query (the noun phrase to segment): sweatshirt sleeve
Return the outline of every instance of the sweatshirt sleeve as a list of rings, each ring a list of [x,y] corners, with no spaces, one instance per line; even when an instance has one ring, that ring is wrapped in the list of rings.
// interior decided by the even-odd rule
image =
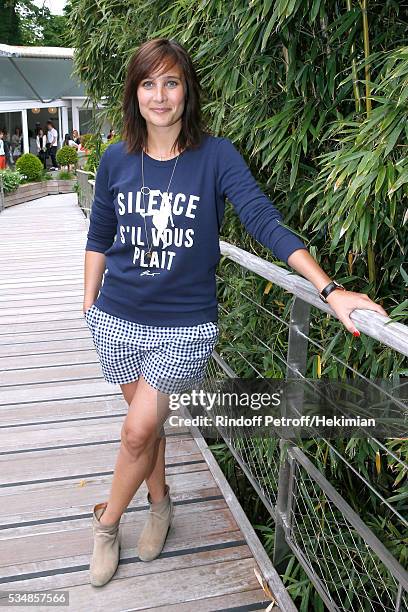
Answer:
[[[226,138],[221,138],[217,150],[217,168],[218,182],[221,193],[231,201],[241,221],[249,233],[264,246],[271,249],[275,256],[286,263],[290,255],[297,249],[307,249],[303,242],[293,233],[281,224],[282,220],[282,215],[275,207],[269,198],[263,193],[242,156],[230,140]]]
[[[114,196],[113,191],[109,189],[109,177],[108,173],[109,163],[109,146],[101,157],[95,180],[94,197],[91,209],[90,220],[85,250],[94,251],[104,253],[110,248],[113,242],[117,227],[117,220],[113,202]]]

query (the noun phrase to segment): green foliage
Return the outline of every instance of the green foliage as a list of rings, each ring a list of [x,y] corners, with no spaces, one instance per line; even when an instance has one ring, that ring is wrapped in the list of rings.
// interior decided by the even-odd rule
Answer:
[[[69,180],[74,178],[75,177],[74,173],[71,172],[66,170],[62,170],[58,173],[57,178],[60,180]]]
[[[0,43],[5,44],[10,44],[19,45],[23,44],[22,37],[20,29],[19,16],[16,10],[16,1],[11,0],[7,2],[4,1],[0,3]]]
[[[80,137],[80,141],[83,148],[88,149],[89,149],[90,146],[95,145],[97,139],[96,135],[95,135],[91,133],[86,133],[88,134],[82,134]]]
[[[95,141],[89,144],[89,153],[84,168],[85,171],[96,173],[97,167],[98,169],[100,159],[102,155],[107,148],[110,145],[120,141],[120,135],[117,135],[106,143],[98,142]]]
[[[66,15],[54,15],[46,5],[38,6],[31,0],[3,0],[0,4],[0,43],[15,45],[46,46],[65,46],[64,36],[68,26]]]
[[[56,157],[58,164],[64,166],[75,165],[78,160],[78,154],[76,148],[69,146],[63,146],[56,152]]]
[[[3,183],[3,187],[4,193],[9,193],[15,191],[18,187],[23,181],[23,177],[19,171],[7,169],[3,169],[5,170],[0,170],[0,178]]]
[[[43,165],[38,157],[30,153],[26,153],[19,157],[16,163],[16,166],[20,173],[25,176],[27,180],[36,181],[41,180],[43,172]]]

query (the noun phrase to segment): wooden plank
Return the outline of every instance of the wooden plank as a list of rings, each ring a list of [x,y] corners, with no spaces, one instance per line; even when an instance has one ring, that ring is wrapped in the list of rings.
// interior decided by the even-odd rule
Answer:
[[[266,599],[266,596],[259,588],[251,590],[241,591],[234,593],[201,599],[185,603],[178,602],[177,604],[145,608],[151,612],[193,612],[214,612],[218,611],[227,612],[255,612],[260,611],[264,612],[271,601]],[[275,607],[272,612],[277,612],[279,608]]]
[[[112,480],[112,475],[85,480],[74,480],[76,492],[75,496],[69,497],[73,482],[63,481],[55,483],[56,491],[62,498],[55,499],[52,505],[46,505],[45,493],[50,491],[51,486],[47,485],[21,489],[17,488],[3,490],[2,503],[0,510],[0,539],[41,532],[47,530],[51,531],[55,529],[55,523],[63,524],[68,521],[76,521],[91,517],[93,505],[109,496],[109,484]],[[192,466],[198,466],[200,454],[189,457],[169,457],[166,467],[166,479],[170,487],[172,498],[177,506],[182,503],[193,507],[192,512],[196,511],[199,503],[215,502],[214,508],[226,508],[225,501],[219,491],[209,470],[202,459],[200,469],[194,470]],[[135,495],[129,507],[147,508],[146,498],[147,494],[147,484],[143,483]],[[15,500],[17,505],[12,513],[10,502]],[[40,505],[37,504],[37,493],[39,493]]]
[[[83,331],[88,330],[88,334],[81,337],[54,341],[34,342],[25,344],[5,345],[0,345],[0,358],[5,358],[13,356],[35,355],[46,354],[49,356],[53,354],[66,354],[65,362],[67,363],[70,352],[83,349],[89,349],[92,345],[92,336],[83,316],[77,321],[77,327]],[[0,363],[0,368],[4,365]]]
[[[109,419],[98,419],[90,421],[81,421],[74,423],[49,423],[45,429],[42,424],[38,425],[22,426],[18,428],[0,429],[0,447],[2,453],[9,451],[48,446],[56,446],[68,442],[72,444],[81,440],[92,441],[112,440],[120,438],[120,433],[124,418],[122,417],[113,416]],[[180,429],[169,425],[167,421],[165,430],[169,432],[180,431]],[[194,444],[191,450],[196,450]]]
[[[101,446],[96,453],[94,447],[85,446],[81,448],[72,447],[14,455],[0,455],[0,472],[1,476],[0,489],[6,483],[22,482],[33,479],[38,480],[50,478],[50,466],[52,465],[52,478],[80,475],[86,472],[98,472],[108,469],[113,469],[120,444],[118,443]],[[183,457],[199,453],[193,439],[188,439],[184,435],[182,439],[170,437],[166,439],[166,458],[177,457],[178,462]]]
[[[85,555],[92,550],[92,530],[91,521],[89,517],[81,520],[54,523],[52,532],[43,531],[37,534],[31,532],[30,528],[26,529],[25,537],[21,534],[17,537],[4,537],[0,540],[2,552],[0,559],[0,567],[5,568],[22,563],[38,562],[77,555]],[[211,509],[207,503],[201,502],[194,509],[190,503],[175,506],[174,517],[165,550],[176,550],[190,547],[192,542],[206,543],[206,536],[238,530],[238,526],[230,513],[228,507]],[[128,512],[123,515],[121,521],[122,543],[122,550],[126,555],[126,550],[135,547],[137,538],[146,520],[147,508],[142,511]],[[197,521],[197,512],[200,512],[200,521]]]
[[[88,397],[76,399],[69,398],[59,402],[49,401],[41,403],[40,407],[34,403],[30,403],[9,407],[1,407],[0,412],[1,418],[0,423],[0,430],[11,425],[17,426],[21,424],[39,422],[45,425],[50,421],[62,421],[66,419],[85,419],[93,417],[113,415],[126,415],[128,407],[121,393],[118,397],[106,398],[103,396],[99,398]]]
[[[160,556],[150,563],[144,563],[139,560],[135,545],[137,538],[137,533],[132,534],[132,546],[126,550],[121,550],[119,566],[111,582],[137,576],[148,576],[153,574],[206,565],[228,560],[250,558],[249,550],[240,536],[239,530],[221,533],[208,533],[206,543],[194,544],[194,535],[187,541],[178,546],[176,536],[170,542],[171,532],[165,548]],[[71,589],[72,587],[84,585],[91,591],[95,590],[89,583],[89,565],[92,549],[91,542],[86,554],[15,565],[14,573],[10,572],[0,579],[2,590],[9,589],[35,590],[56,589]],[[240,585],[236,585],[239,592]]]
[[[122,588],[123,584],[120,579],[111,581],[103,590],[103,597],[99,589],[92,589],[87,585],[74,586],[70,590],[70,605],[75,609],[81,610],[88,609],[105,611],[107,607],[111,610],[121,610],[131,601],[132,610],[139,610],[160,605],[165,601],[169,604],[189,601],[194,602],[199,599],[252,589],[259,587],[253,570],[255,565],[253,559],[248,558],[209,564],[190,568],[188,567],[146,575],[128,577],[126,581],[126,590]]]
[[[34,326],[31,322],[11,324],[3,327],[0,322],[0,339],[5,333],[9,334],[12,333],[20,335],[24,338],[24,333],[33,333],[33,328],[38,332],[50,330],[59,330],[80,329],[78,328],[86,329],[86,324],[84,328],[79,321],[83,319],[85,324],[85,320],[82,313],[80,315],[70,318],[54,320],[44,320],[36,322]]]
[[[53,367],[58,367],[70,364],[87,364],[100,363],[97,356],[92,340],[89,336],[89,329],[71,331],[71,340],[87,341],[86,348],[71,350],[62,350],[62,343],[59,351],[54,349],[53,352],[47,352],[21,355],[16,349],[15,355],[8,358],[6,355],[0,356],[0,370],[6,376],[14,370],[21,371],[33,369],[49,368],[51,373]],[[66,342],[64,338],[61,338],[60,343]],[[38,346],[42,346],[42,342],[38,342]],[[61,334],[66,335],[64,330]],[[72,337],[75,332],[75,338]]]
[[[18,370],[0,371],[0,388],[6,386],[14,385],[19,386],[23,385],[32,388],[36,384],[41,384],[45,382],[59,384],[65,383],[76,384],[87,381],[91,384],[91,380],[103,379],[102,369],[98,360],[94,357],[91,363],[67,364],[67,359],[64,364],[50,366],[46,369],[32,368],[25,370]]]
[[[34,401],[38,402],[71,398],[88,398],[105,396],[107,397],[116,395],[121,392],[120,386],[109,383],[105,381],[101,381],[93,384],[91,389],[89,384],[85,384],[72,386],[68,384],[62,387],[50,386],[42,386],[35,389],[35,391],[28,389],[18,389],[8,390],[0,389],[0,406],[15,405]]]

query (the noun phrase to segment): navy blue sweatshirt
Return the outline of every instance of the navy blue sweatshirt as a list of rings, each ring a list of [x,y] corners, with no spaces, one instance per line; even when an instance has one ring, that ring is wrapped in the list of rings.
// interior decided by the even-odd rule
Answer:
[[[262,244],[271,249],[277,258],[286,262],[293,251],[307,248],[298,237],[281,224],[282,216],[258,185],[243,158],[229,139],[205,135],[199,148],[184,151],[179,157],[168,194],[167,189],[176,158],[160,162],[144,154],[145,187],[150,188],[150,194],[142,195],[141,153],[129,154],[123,141],[110,145],[102,155],[95,182],[95,192],[85,250],[105,253],[105,272],[95,305],[100,309],[115,316],[138,323],[157,326],[182,326],[214,321],[218,319],[215,271],[220,258],[219,231],[223,217],[226,197],[231,202],[248,232]]]

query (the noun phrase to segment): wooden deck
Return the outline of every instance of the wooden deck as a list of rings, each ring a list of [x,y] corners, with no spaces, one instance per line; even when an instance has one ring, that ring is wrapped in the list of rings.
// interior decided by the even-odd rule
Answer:
[[[75,193],[46,197],[5,209],[0,215],[0,415],[0,591],[69,590],[69,609],[76,612],[131,610],[173,610],[178,612],[228,610],[265,610],[271,601],[260,586],[254,572],[254,566],[267,578],[279,603],[273,610],[295,611],[293,605],[228,484],[203,439],[192,436],[189,430],[167,430],[166,472],[175,506],[174,522],[161,557],[149,563],[141,562],[135,553],[136,541],[147,512],[146,485],[140,487],[122,518],[122,545],[120,565],[112,581],[103,587],[94,589],[89,583],[89,563],[92,546],[91,510],[94,504],[107,499],[120,439],[120,430],[127,408],[119,387],[104,381],[90,333],[82,314],[83,276],[83,257],[88,223],[76,202]],[[50,610],[49,606],[30,606],[30,610]]]

